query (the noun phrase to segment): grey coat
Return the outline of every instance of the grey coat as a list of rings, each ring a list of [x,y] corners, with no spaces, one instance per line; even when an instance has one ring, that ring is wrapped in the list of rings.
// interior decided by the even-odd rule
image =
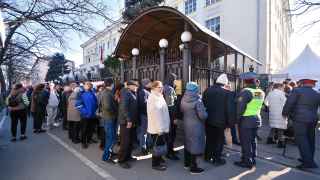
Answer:
[[[67,115],[67,120],[73,122],[79,122],[81,118],[80,116],[80,112],[76,109],[75,105],[76,99],[77,101],[78,93],[76,92],[71,92],[73,93],[69,96],[68,100]]]
[[[192,154],[198,155],[203,154],[205,147],[205,120],[207,119],[208,115],[205,108],[203,103],[201,100],[200,96],[196,93],[186,91],[181,101],[181,111],[183,114],[184,128],[185,136],[185,146],[186,150]]]

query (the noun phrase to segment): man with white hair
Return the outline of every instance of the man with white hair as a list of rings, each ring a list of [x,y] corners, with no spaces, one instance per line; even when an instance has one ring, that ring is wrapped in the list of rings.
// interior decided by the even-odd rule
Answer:
[[[224,140],[224,129],[228,126],[229,112],[229,91],[225,88],[229,82],[226,74],[221,74],[217,79],[215,84],[206,89],[203,95],[203,101],[208,113],[208,118],[206,122],[206,141],[205,160],[212,163],[216,166],[220,166],[226,163],[225,159],[222,159],[221,156],[223,150]]]

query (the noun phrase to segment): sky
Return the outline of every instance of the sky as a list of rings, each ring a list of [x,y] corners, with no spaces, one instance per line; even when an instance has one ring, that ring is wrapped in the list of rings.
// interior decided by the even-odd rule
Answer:
[[[81,49],[80,45],[87,41],[90,37],[87,37],[83,35],[79,36],[78,34],[74,33],[68,39],[69,43],[68,46],[70,46],[66,49],[58,49],[55,51],[60,51],[65,54],[65,57],[70,60],[75,61],[76,66],[79,66],[83,61],[83,56],[82,47]],[[119,10],[121,6],[119,2],[121,1],[119,0],[107,0],[105,1],[109,1],[110,12],[109,13],[111,18],[116,20],[119,16]],[[101,23],[96,25],[99,26],[96,30],[99,31],[103,30],[106,25],[106,24]]]
[[[299,16],[293,16],[292,18],[293,32],[291,36],[290,43],[290,57],[289,62],[292,62],[301,52],[307,44],[310,44],[311,48],[318,54],[320,55],[320,22],[308,29],[302,27],[309,23],[313,20],[320,17],[320,7],[316,9],[311,9],[309,12]],[[76,34],[73,34],[70,38],[69,48],[60,50],[64,53],[67,59],[75,61],[77,67],[82,63],[83,56],[82,58],[82,49],[80,45],[90,38],[88,37],[80,37]],[[109,1],[110,11],[110,15],[116,20],[119,15],[119,11],[117,10],[121,7],[120,0],[106,0]],[[99,26],[101,26],[99,30],[103,30],[103,23]]]
[[[295,59],[297,57],[307,44],[309,44],[314,51],[319,55],[320,55],[320,22],[312,26],[309,26],[312,28],[303,28],[306,24],[310,24],[311,22],[316,20],[320,20],[320,7],[316,8],[312,8],[309,12],[299,16],[296,16],[292,18],[294,31],[291,37],[290,51],[291,61]]]

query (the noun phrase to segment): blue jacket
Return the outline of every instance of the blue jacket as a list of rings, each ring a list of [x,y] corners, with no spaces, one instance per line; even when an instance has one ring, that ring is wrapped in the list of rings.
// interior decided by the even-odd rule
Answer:
[[[80,93],[80,94],[75,104],[76,108],[80,111],[80,116],[83,118],[94,118],[96,115],[96,111],[98,106],[97,103],[97,99],[95,95],[92,91],[87,91]]]

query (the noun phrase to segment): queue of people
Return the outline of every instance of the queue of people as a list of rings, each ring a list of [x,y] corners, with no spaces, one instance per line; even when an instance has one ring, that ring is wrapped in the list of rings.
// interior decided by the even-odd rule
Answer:
[[[317,121],[317,109],[320,105],[320,94],[312,89],[316,81],[308,80],[299,81],[300,86],[289,89],[284,88],[290,83],[275,83],[269,89],[267,95],[259,87],[255,77],[244,78],[244,88],[238,93],[231,90],[230,83],[226,74],[221,74],[213,85],[209,87],[201,94],[199,85],[195,82],[186,82],[184,93],[180,98],[176,93],[174,80],[178,77],[174,74],[169,74],[165,83],[144,79],[140,82],[132,79],[124,84],[117,84],[111,79],[106,79],[103,84],[95,89],[90,81],[83,84],[73,83],[64,87],[63,93],[60,86],[40,84],[35,87],[30,96],[20,83],[15,86],[7,99],[7,101],[12,121],[12,141],[16,141],[17,125],[20,120],[21,126],[21,140],[26,139],[26,125],[29,105],[34,124],[34,133],[39,134],[56,126],[60,117],[63,129],[68,131],[68,135],[71,141],[76,144],[81,143],[82,148],[87,149],[90,144],[100,142],[100,147],[103,151],[101,160],[110,164],[118,164],[121,168],[130,169],[136,159],[131,155],[136,145],[141,156],[152,154],[152,162],[151,166],[154,170],[163,171],[167,169],[166,159],[176,161],[180,159],[174,148],[179,118],[183,121],[184,137],[184,167],[189,170],[191,174],[201,174],[204,170],[197,164],[197,159],[203,156],[204,160],[215,166],[221,166],[227,163],[222,154],[226,139],[225,129],[231,128],[233,142],[241,146],[241,159],[233,164],[245,168],[251,168],[256,166],[257,147],[257,132],[261,124],[261,111],[264,105],[269,109],[269,123],[271,130],[266,144],[277,143],[280,148],[284,148],[285,132],[291,119],[298,147],[300,151],[302,164],[297,167],[303,169],[317,167],[313,159],[315,148],[315,128]]]

